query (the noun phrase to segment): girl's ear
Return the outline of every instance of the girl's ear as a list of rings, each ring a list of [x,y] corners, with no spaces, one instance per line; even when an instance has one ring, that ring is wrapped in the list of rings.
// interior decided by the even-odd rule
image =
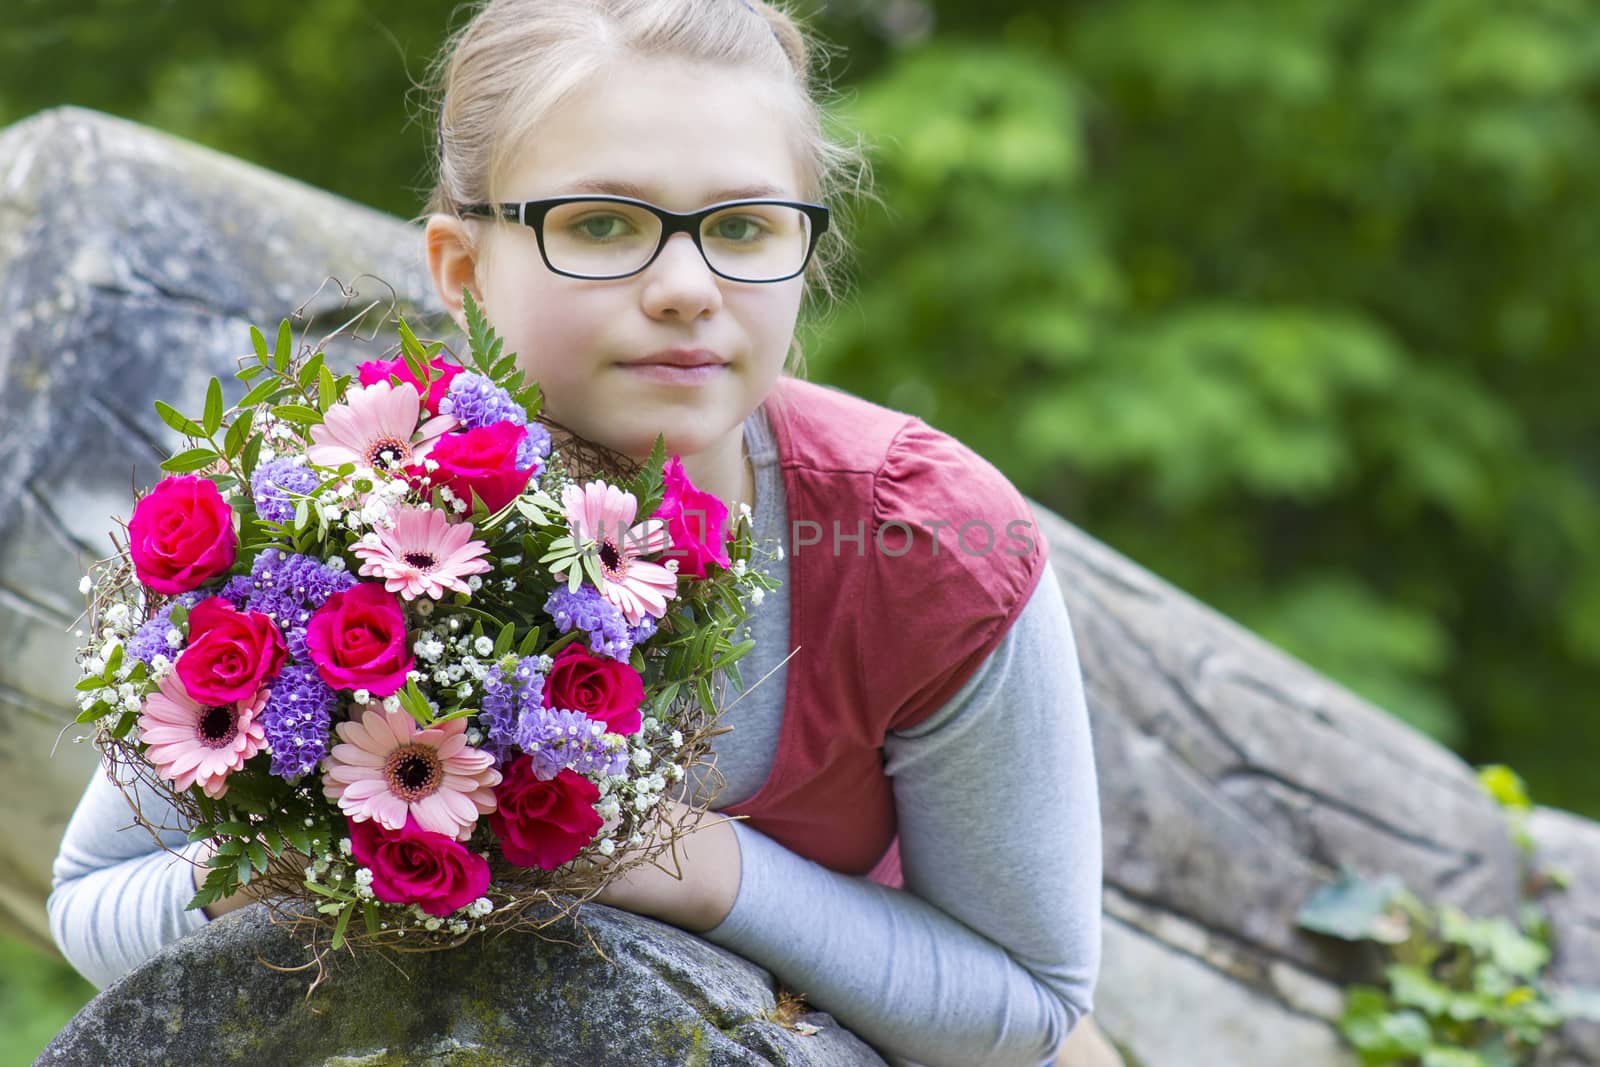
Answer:
[[[477,256],[463,220],[450,215],[437,214],[430,216],[425,228],[425,240],[428,265],[435,287],[443,305],[463,332],[467,330],[462,294],[464,286],[481,307],[483,303],[477,280]]]

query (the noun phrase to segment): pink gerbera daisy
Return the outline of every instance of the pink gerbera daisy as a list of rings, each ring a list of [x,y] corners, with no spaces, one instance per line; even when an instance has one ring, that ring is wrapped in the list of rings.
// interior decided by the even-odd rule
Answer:
[[[341,722],[334,728],[341,740],[322,762],[324,792],[349,817],[356,820],[374,819],[388,830],[401,830],[409,813],[423,829],[463,841],[469,839],[478,816],[495,810],[493,788],[502,781],[491,754],[468,746],[465,737],[466,721],[463,717],[423,729],[404,711],[387,712],[370,703],[363,708],[358,721]]]
[[[640,557],[665,551],[671,545],[666,520],[653,518],[634,525],[638,502],[632,494],[597,479],[584,486],[568,485],[563,492],[563,505],[571,533],[580,544],[593,541],[598,556],[601,593],[621,611],[630,625],[637,625],[645,614],[659,618],[665,613],[667,601],[676,595],[676,574],[664,566]]]
[[[269,690],[263,687],[249,698],[220,706],[204,706],[191,698],[176,671],[170,671],[158,681],[159,691],[146,697],[138,722],[140,740],[148,746],[146,755],[162,777],[172,781],[179,792],[197,784],[213,799],[225,796],[228,776],[266,746],[263,724],[256,718],[268,700]]]
[[[490,571],[485,542],[470,539],[475,529],[469,522],[451,523],[442,510],[401,507],[392,512],[395,522],[394,528],[374,530],[377,545],[358,544],[354,553],[364,560],[359,572],[363,576],[383,578],[388,591],[412,601],[422,594],[437,600],[448,590],[470,592],[465,577]]]
[[[383,381],[348,392],[346,401],[329,407],[321,424],[311,427],[312,446],[305,453],[313,464],[334,469],[348,462],[378,470],[399,471],[428,455],[438,437],[455,427],[458,421],[450,416],[433,416],[418,430],[422,401],[415,387],[407,383],[396,385]]]

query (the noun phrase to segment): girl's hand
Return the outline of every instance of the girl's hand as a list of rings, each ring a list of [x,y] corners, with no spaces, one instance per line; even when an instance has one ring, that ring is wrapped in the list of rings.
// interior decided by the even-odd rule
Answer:
[[[664,799],[660,803],[670,806],[669,820],[681,829],[674,848],[682,879],[673,876],[674,856],[670,850],[656,860],[666,871],[645,863],[611,882],[595,899],[600,903],[656,918],[699,934],[719,925],[731,910],[739,890],[741,874],[741,852],[731,821],[711,811],[696,817],[689,808],[676,800]]]

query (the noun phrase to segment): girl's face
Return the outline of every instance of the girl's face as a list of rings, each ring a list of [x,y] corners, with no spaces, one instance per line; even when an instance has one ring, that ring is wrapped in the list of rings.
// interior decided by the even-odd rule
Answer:
[[[688,234],[676,233],[644,272],[616,280],[586,280],[555,274],[544,265],[533,229],[516,223],[482,222],[474,291],[489,319],[524,371],[544,388],[547,414],[583,437],[638,458],[647,454],[658,432],[664,434],[668,454],[740,457],[740,424],[762,401],[782,371],[802,297],[803,276],[776,283],[735,283],[712,273]],[[503,187],[506,202],[516,202],[585,192],[629,196],[681,213],[737,198],[804,199],[788,132],[786,87],[744,72],[689,68],[667,59],[620,62],[562,103],[543,120],[532,143],[510,164]],[[449,306],[457,306],[460,283],[449,275],[447,237],[458,221],[437,216],[429,225],[430,266]],[[722,364],[685,374],[646,365],[673,350],[702,350],[701,359]]]

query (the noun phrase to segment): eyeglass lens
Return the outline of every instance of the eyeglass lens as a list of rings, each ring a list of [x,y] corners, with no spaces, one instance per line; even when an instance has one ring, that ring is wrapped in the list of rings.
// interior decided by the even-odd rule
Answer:
[[[657,248],[662,228],[660,219],[640,207],[608,201],[578,201],[555,206],[544,218],[543,247],[552,267],[568,273],[601,277],[629,274],[642,268]],[[707,217],[700,228],[701,243],[709,263],[717,272],[742,281],[769,281],[796,275],[803,265],[809,245],[810,220],[804,212],[791,207],[767,204],[736,205]]]

